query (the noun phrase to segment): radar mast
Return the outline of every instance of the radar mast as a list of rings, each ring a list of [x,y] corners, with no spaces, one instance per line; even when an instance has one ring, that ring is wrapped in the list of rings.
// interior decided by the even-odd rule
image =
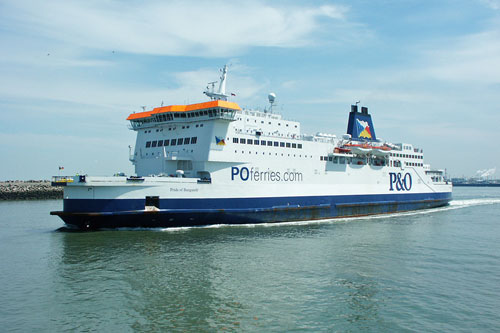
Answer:
[[[208,83],[208,84],[204,93],[206,95],[213,100],[221,100],[226,101],[229,96],[228,94],[227,96],[225,91],[226,87],[227,65],[225,65],[221,70],[222,74],[221,74],[219,87],[217,92],[215,92],[215,85],[217,81],[212,82]]]

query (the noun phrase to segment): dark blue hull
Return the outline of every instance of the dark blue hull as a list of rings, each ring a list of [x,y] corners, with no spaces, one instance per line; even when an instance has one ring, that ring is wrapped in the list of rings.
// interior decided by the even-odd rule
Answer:
[[[84,230],[106,228],[118,228],[122,227],[137,228],[161,228],[210,225],[217,224],[241,224],[281,222],[324,219],[382,214],[432,208],[447,205],[451,199],[451,191],[442,193],[335,196],[261,198],[188,199],[160,199],[158,205],[158,210],[150,211],[145,211],[145,199],[115,199],[111,200],[101,199],[64,199],[64,210],[50,213],[62,218],[67,225]]]

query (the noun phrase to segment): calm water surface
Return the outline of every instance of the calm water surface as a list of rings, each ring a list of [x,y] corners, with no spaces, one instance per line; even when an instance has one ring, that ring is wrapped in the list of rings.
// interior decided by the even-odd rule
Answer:
[[[135,230],[70,233],[56,231],[63,223],[57,218],[49,215],[49,211],[62,209],[61,201],[0,202],[0,331],[7,331],[258,331],[414,331],[437,332],[474,331],[500,331],[500,188],[455,188],[453,203],[448,207],[424,212],[378,217],[338,220],[333,222],[248,226],[229,226],[145,231]]]

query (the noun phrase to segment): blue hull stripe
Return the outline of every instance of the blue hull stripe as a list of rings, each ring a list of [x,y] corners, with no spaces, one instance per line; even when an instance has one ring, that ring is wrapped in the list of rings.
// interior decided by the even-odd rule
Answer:
[[[109,227],[169,227],[217,224],[235,224],[290,221],[334,218],[339,217],[389,213],[436,207],[446,205],[451,199],[451,192],[443,193],[364,195],[255,198],[190,199],[160,199],[158,211],[144,211],[146,199],[64,199],[64,210],[60,212],[52,212],[52,214],[60,216],[66,223],[83,229]]]

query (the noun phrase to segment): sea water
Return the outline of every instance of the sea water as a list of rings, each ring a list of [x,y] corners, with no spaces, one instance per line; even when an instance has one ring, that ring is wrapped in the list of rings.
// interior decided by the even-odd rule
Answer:
[[[0,331],[207,331],[353,331],[416,331],[420,332],[499,331],[500,325],[500,188],[454,188],[454,199],[449,206],[431,210],[382,216],[314,222],[196,228],[106,231],[69,233],[56,230],[64,224],[48,212],[62,209],[61,201],[0,202]]]

